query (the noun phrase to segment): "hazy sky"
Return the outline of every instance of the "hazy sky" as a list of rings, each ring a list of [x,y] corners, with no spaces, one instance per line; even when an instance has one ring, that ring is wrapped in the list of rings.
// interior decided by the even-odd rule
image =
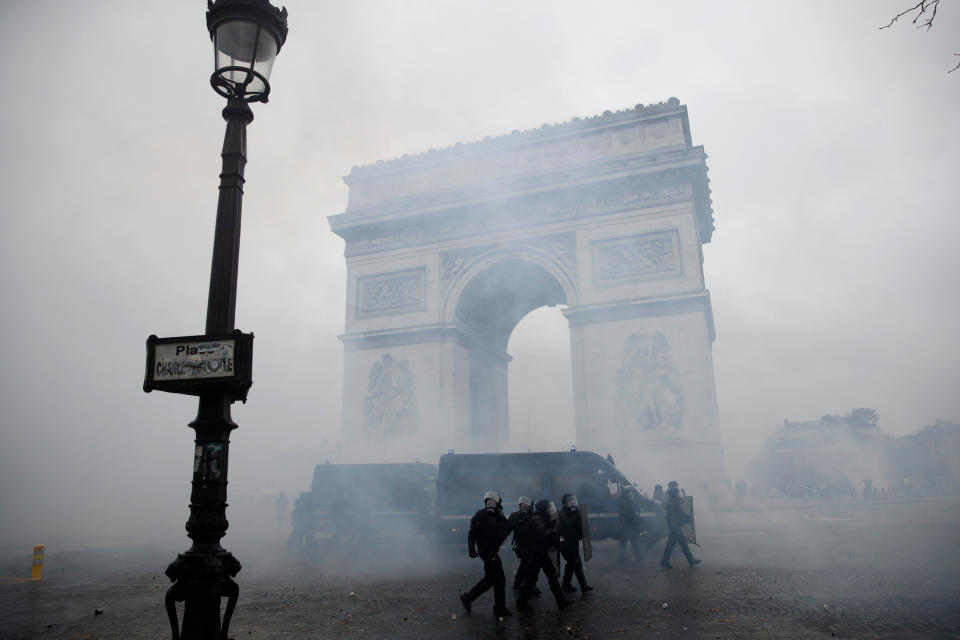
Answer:
[[[289,0],[290,36],[273,69],[271,103],[253,106],[236,326],[256,334],[253,387],[248,405],[235,407],[231,457],[231,495],[247,495],[278,486],[290,493],[306,489],[323,445],[339,441],[345,272],[342,240],[330,232],[326,216],[345,210],[347,190],[341,179],[354,165],[676,97],[688,107],[694,143],[706,149],[717,230],[703,253],[717,327],[714,360],[728,475],[735,478],[782,419],[812,419],[862,406],[878,409],[882,430],[904,435],[938,418],[960,421],[957,256],[960,204],[960,71],[947,75],[960,51],[960,6],[945,3],[930,33],[902,24],[878,30],[908,0],[836,2],[325,2]],[[201,0],[49,2],[1,0],[0,59],[8,62],[0,118],[0,303],[0,337],[5,361],[0,382],[0,541],[32,540],[68,529],[79,538],[105,528],[121,538],[131,519],[152,523],[147,509],[181,535],[189,493],[195,399],[141,391],[146,337],[195,334],[203,330],[223,130],[222,99],[208,87],[213,58]],[[533,375],[569,361],[568,335],[559,309],[544,309],[523,320],[512,341],[514,431],[534,449],[557,448],[572,439],[572,421],[530,390]],[[568,394],[569,376],[553,379],[553,396]]]

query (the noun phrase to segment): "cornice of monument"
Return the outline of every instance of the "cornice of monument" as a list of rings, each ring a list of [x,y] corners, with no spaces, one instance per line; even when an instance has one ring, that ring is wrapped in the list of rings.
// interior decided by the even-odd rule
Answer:
[[[338,335],[338,339],[342,342],[347,352],[374,349],[392,348],[416,344],[444,342],[455,342],[476,350],[487,357],[500,362],[507,363],[514,359],[507,352],[491,346],[460,324],[431,324],[427,325],[407,326],[390,329]]]
[[[705,166],[706,155],[701,146],[684,149],[664,150],[656,154],[610,159],[591,163],[561,167],[551,171],[525,175],[510,175],[497,180],[479,181],[464,186],[420,192],[377,202],[366,207],[352,206],[342,213],[331,216],[337,227],[358,225],[370,222],[404,218],[430,212],[463,207],[494,200],[502,200],[561,188],[566,189],[589,185],[598,181],[614,180],[626,176],[653,175],[691,166]]]
[[[493,199],[454,203],[429,209],[414,210],[406,209],[396,215],[371,217],[340,214],[329,218],[332,230],[346,240],[345,254],[350,257],[488,233],[501,229],[554,224],[560,221],[612,214],[623,211],[691,202],[709,202],[709,189],[700,165],[682,165],[647,173],[632,173],[615,178],[521,193],[515,192]],[[708,242],[713,229],[712,217],[700,219],[702,240]]]
[[[678,98],[672,97],[665,101],[646,105],[638,104],[633,107],[615,112],[608,110],[601,114],[583,118],[575,117],[568,121],[554,124],[544,123],[540,127],[524,130],[514,130],[510,133],[493,137],[489,136],[470,142],[458,142],[450,146],[412,154],[404,154],[398,158],[377,161],[366,165],[355,165],[344,179],[348,183],[353,176],[362,177],[383,172],[389,172],[417,165],[441,163],[451,156],[459,156],[496,149],[524,145],[558,136],[573,134],[636,122],[667,113],[686,113],[686,106],[681,104]]]
[[[512,208],[515,222],[543,224],[551,218],[588,217],[606,212],[692,201],[696,207],[701,242],[709,243],[714,227],[704,148],[692,145],[686,107],[675,98],[664,102],[601,115],[465,144],[356,168],[344,179],[351,191],[345,212],[328,217],[332,230],[347,241],[346,255],[358,255],[473,233],[492,226],[489,221],[463,222],[464,217],[498,215],[506,207]],[[628,181],[638,189],[634,194],[597,194],[602,185],[620,190]],[[670,182],[687,191],[667,194],[662,187]],[[557,201],[553,215],[543,210],[550,199]],[[566,202],[550,197],[550,193],[565,194]],[[524,204],[535,204],[537,211],[523,211]]]
[[[562,311],[571,327],[578,327],[609,322],[617,322],[637,318],[670,315],[692,312],[701,312],[706,315],[708,338],[711,344],[715,341],[716,335],[710,294],[708,290],[695,290],[667,295],[637,298],[600,304],[570,307]]]

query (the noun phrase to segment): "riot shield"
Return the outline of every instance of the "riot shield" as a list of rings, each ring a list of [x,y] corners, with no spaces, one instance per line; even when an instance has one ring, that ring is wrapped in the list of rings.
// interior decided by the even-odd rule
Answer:
[[[592,547],[590,533],[590,527],[588,517],[587,504],[582,504],[580,510],[580,517],[582,533],[583,557],[583,561],[589,561],[592,557]]]
[[[681,510],[690,520],[681,526],[681,532],[687,541],[695,545],[699,546],[696,539],[696,533],[694,515],[694,511],[693,496],[684,496],[681,500]]]

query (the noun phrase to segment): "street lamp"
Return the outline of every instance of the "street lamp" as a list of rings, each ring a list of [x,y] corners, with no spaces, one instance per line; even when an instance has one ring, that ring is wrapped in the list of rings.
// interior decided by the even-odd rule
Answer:
[[[287,36],[287,11],[272,6],[268,0],[208,0],[207,25],[214,45],[215,69],[210,79],[213,89],[228,100],[222,114],[226,122],[205,331],[204,335],[161,339],[151,335],[147,342],[147,367],[144,388],[199,396],[197,418],[189,425],[196,433],[189,519],[185,526],[193,545],[168,566],[166,574],[174,583],[166,593],[165,602],[174,640],[225,640],[240,589],[233,579],[241,569],[239,561],[219,544],[227,529],[226,509],[229,435],[236,426],[229,413],[232,402],[245,399],[251,383],[252,334],[244,334],[234,329],[241,215],[246,153],[246,126],[254,119],[249,102],[268,102],[270,69]],[[178,629],[176,602],[184,602],[182,629]],[[221,597],[228,598],[221,623]]]

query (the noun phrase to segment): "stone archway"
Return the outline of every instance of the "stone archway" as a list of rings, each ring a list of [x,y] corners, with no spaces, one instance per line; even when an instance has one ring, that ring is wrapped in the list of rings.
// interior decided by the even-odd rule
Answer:
[[[573,371],[577,447],[613,454],[622,468],[645,480],[672,472],[689,482],[717,482],[723,478],[711,352],[714,330],[709,294],[704,284],[701,245],[711,239],[713,221],[703,148],[692,145],[686,108],[674,100],[604,115],[354,169],[345,179],[351,193],[345,213],[329,217],[332,229],[346,241],[348,292],[345,335],[344,430],[347,440],[384,445],[398,458],[429,458],[448,450],[500,450],[508,437],[507,340],[520,318],[542,305],[566,305]]]
[[[523,317],[536,308],[567,303],[567,297],[560,283],[549,271],[533,262],[516,258],[503,258],[486,264],[465,276],[463,285],[452,297],[453,319],[456,325],[469,333],[472,339],[469,351],[470,373],[470,435],[473,442],[481,445],[485,442],[504,443],[509,437],[508,365],[511,358],[507,352],[507,345],[514,329]]]

